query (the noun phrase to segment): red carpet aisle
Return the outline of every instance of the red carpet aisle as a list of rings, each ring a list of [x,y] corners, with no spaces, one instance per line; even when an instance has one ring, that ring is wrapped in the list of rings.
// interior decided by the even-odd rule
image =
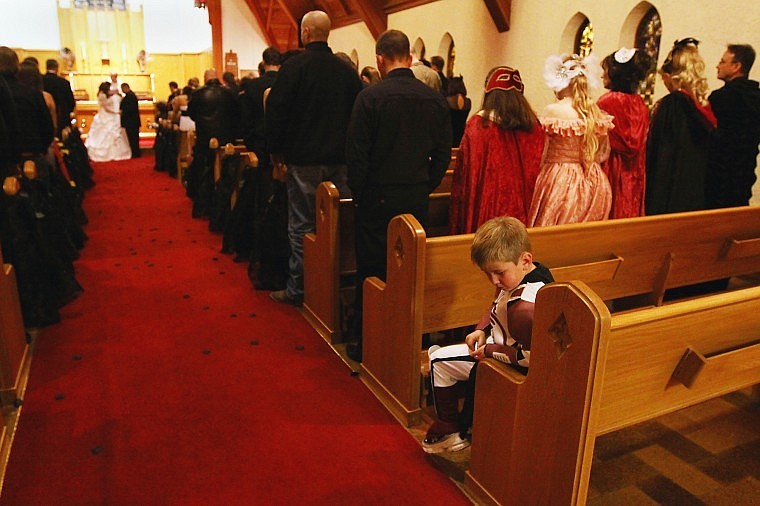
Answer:
[[[86,195],[89,242],[75,267],[86,293],[62,310],[62,324],[43,330],[37,341],[27,391],[0,501],[4,505],[112,505],[351,504],[469,504],[458,488],[430,464],[416,441],[394,420],[293,308],[272,303],[265,292],[252,291],[245,266],[218,252],[221,240],[207,231],[207,222],[190,219],[190,204],[178,182],[152,170],[152,156],[138,160],[95,165],[97,186]]]

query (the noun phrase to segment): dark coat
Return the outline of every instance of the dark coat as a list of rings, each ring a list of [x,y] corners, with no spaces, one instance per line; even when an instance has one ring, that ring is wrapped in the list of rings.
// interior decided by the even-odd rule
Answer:
[[[47,152],[54,136],[54,131],[52,118],[45,102],[42,92],[30,87],[18,83],[15,77],[5,75],[6,80],[13,99],[17,118],[18,146],[22,153],[32,153],[39,154]]]
[[[71,88],[69,81],[61,77],[56,72],[47,72],[43,77],[43,89],[51,94],[56,105],[57,115],[57,123],[59,131],[70,124],[70,114],[74,111],[76,103]]]
[[[708,143],[713,127],[697,107],[693,99],[688,95],[679,91],[673,91],[661,99],[656,105],[652,115],[647,144],[647,162],[645,208],[646,215],[673,213],[705,209],[705,184]]]
[[[137,98],[134,92],[130,90],[125,95],[120,103],[121,117],[121,126],[126,129],[135,128],[139,128],[140,124],[139,107]]]
[[[735,78],[710,94],[709,101],[718,123],[710,144],[707,173],[706,200],[707,208],[721,208],[748,205],[756,178],[755,170],[760,140],[760,92],[758,82],[744,78]]]
[[[12,96],[9,88],[4,77],[0,75],[0,178],[9,175],[5,170],[19,161],[20,149],[17,138],[17,134],[18,122]]]
[[[333,54],[326,42],[312,42],[306,46],[306,50],[286,60],[281,66],[277,79],[268,96],[266,115],[266,130],[269,153],[284,154],[286,163],[297,165],[339,165],[345,163],[345,146],[347,129],[354,101],[362,86],[358,73],[344,61]]]
[[[188,108],[188,114],[196,124],[197,144],[202,143],[208,143],[209,138],[216,137],[221,145],[231,142],[238,136],[240,119],[237,96],[221,84],[218,79],[211,79],[203,86],[194,91],[189,99]]]
[[[240,98],[242,114],[242,126],[243,136],[246,146],[255,152],[259,160],[259,165],[268,164],[266,148],[266,124],[264,112],[263,96],[266,89],[272,87],[278,75],[278,71],[271,70],[265,72],[264,75],[247,83]]]

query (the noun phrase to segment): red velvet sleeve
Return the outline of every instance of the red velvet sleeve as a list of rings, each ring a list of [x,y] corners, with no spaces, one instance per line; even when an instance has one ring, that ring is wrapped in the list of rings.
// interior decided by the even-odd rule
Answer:
[[[598,107],[614,117],[614,128],[608,132],[611,151],[626,157],[634,156],[642,151],[646,143],[649,121],[649,113],[639,94],[627,94],[619,92],[609,92],[598,99]]]

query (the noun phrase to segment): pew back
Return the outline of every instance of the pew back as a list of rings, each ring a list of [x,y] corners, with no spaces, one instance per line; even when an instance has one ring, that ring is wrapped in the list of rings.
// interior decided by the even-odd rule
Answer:
[[[15,273],[12,265],[3,262],[2,251],[0,251],[0,304],[0,403],[3,407],[15,405],[22,396],[24,371],[30,366],[31,355],[24,326]]]

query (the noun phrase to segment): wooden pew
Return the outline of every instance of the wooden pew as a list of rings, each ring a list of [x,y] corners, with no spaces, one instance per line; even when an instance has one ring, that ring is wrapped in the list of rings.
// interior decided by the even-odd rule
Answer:
[[[304,235],[304,308],[303,315],[325,340],[332,344],[342,342],[341,316],[344,305],[341,298],[342,288],[352,294],[354,285],[353,276],[356,269],[355,248],[354,209],[352,199],[341,199],[337,188],[331,181],[319,184],[316,195],[316,232]],[[448,219],[449,193],[435,193],[430,195],[429,216],[430,232],[431,236],[444,235],[448,232]]]
[[[356,269],[355,256],[353,204],[351,199],[340,199],[338,190],[332,183],[326,182],[319,186],[316,193],[316,231],[304,236],[304,316],[320,335],[331,344],[342,342],[341,317],[344,307],[341,297],[341,289],[346,288],[352,301],[353,282],[352,277]],[[452,179],[459,148],[452,148],[450,164],[441,182],[431,195],[429,211],[429,236],[442,236],[448,233],[448,211]]]
[[[236,201],[245,166],[250,165],[255,167],[259,164],[255,153],[247,151],[246,145],[227,143],[222,149],[216,138],[209,139],[210,161],[212,165],[214,186],[209,211],[209,230],[216,232],[224,232],[228,227]]]
[[[611,315],[604,301],[587,285],[581,282],[563,282],[544,286],[537,296],[532,343],[530,372],[525,376],[489,358],[478,366],[471,461],[464,483],[478,504],[585,504],[596,436],[629,426],[760,382],[760,287],[756,286]]]
[[[180,182],[183,180],[184,174],[191,162],[195,140],[195,131],[185,131],[179,130],[179,126],[175,125],[178,135],[177,164],[177,177]]]
[[[711,280],[760,272],[760,207],[746,207],[529,229],[535,259],[549,267],[558,282],[579,279],[587,283],[602,300],[619,302],[620,298],[638,296],[637,305],[661,305],[665,289]],[[402,215],[391,222],[388,232],[387,282],[371,277],[364,284],[363,354],[363,378],[378,397],[401,422],[410,426],[420,421],[421,409],[420,351],[422,334],[476,323],[489,307],[494,291],[482,274],[468,259],[473,234],[428,238],[419,223],[410,215]]]
[[[0,305],[0,402],[3,407],[8,406],[18,407],[21,403],[24,381],[22,380],[28,372],[30,361],[29,343],[25,332],[15,273],[12,265],[4,263],[0,252],[0,301],[3,301]]]

